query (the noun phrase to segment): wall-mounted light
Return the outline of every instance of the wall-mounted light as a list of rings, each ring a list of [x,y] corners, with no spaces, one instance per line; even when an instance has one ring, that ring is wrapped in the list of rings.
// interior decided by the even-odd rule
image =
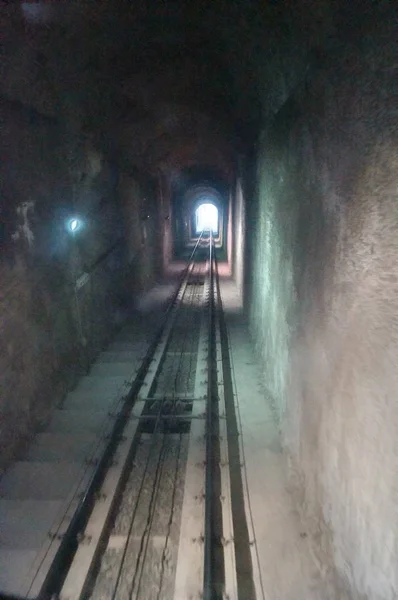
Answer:
[[[67,222],[67,229],[70,234],[74,234],[76,233],[82,228],[83,224],[82,220],[77,217],[71,217]]]

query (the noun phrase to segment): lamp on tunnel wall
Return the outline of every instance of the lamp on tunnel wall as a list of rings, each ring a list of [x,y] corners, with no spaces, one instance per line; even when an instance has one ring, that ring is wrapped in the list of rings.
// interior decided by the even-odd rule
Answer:
[[[76,216],[72,216],[74,217],[69,218],[66,225],[68,233],[72,234],[70,235],[74,235],[77,233],[82,229],[83,225],[83,220]]]

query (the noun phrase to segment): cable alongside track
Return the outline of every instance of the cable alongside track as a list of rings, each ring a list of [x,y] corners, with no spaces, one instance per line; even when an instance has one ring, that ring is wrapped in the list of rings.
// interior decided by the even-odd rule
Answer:
[[[61,600],[103,599],[172,600],[237,598],[237,592],[230,491],[228,448],[222,378],[218,377],[217,366],[221,364],[221,348],[217,310],[217,290],[213,245],[210,235],[208,262],[196,264],[194,252],[156,345],[152,350],[124,412],[125,424],[118,433],[118,439],[82,535],[59,596]]]

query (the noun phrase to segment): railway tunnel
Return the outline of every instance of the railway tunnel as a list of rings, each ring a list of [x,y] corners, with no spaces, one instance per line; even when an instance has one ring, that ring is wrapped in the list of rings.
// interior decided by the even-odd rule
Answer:
[[[398,13],[394,1],[346,0],[168,2],[46,1],[3,3],[0,11],[3,42],[1,97],[2,197],[0,207],[0,595],[9,598],[90,598],[291,600],[395,600],[398,596],[398,113]]]

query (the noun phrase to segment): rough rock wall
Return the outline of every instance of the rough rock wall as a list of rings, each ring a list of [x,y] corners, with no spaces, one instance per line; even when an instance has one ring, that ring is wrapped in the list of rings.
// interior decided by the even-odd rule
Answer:
[[[252,236],[253,274],[250,316],[252,331],[264,361],[265,382],[272,399],[290,461],[292,481],[319,560],[341,587],[341,596],[369,600],[395,600],[398,596],[398,199],[398,78],[397,65],[398,35],[395,9],[390,3],[378,3],[360,24],[350,21],[340,37],[331,41],[322,63],[281,110],[263,136],[259,149],[257,205],[248,209],[248,241]]]
[[[130,183],[130,203],[125,204],[116,167],[110,165],[88,137],[73,129],[73,125],[47,117],[17,102],[2,99],[2,112],[6,117],[1,133],[1,145],[4,150],[2,165],[2,190],[0,210],[0,340],[0,468],[4,467],[26,439],[49,418],[51,410],[71,387],[80,373],[86,370],[129,311],[136,295],[147,289],[157,274],[160,254],[156,238],[159,229],[155,218],[157,197],[153,187],[145,195],[134,182]],[[72,235],[67,226],[69,219],[75,216],[81,221],[81,227]],[[131,249],[135,243],[139,252],[132,258]]]
[[[48,419],[51,410],[74,383],[79,373],[88,369],[93,359],[122,321],[133,301],[133,295],[148,287],[156,269],[156,246],[157,224],[146,216],[154,214],[157,198],[153,185],[146,195],[149,212],[137,202],[126,205],[119,184],[118,168],[104,156],[104,137],[101,133],[107,86],[99,84],[96,74],[80,68],[87,58],[78,49],[79,31],[71,32],[58,28],[35,27],[23,20],[19,5],[11,3],[1,15],[0,24],[4,39],[4,60],[2,64],[1,107],[4,123],[0,131],[1,162],[0,243],[0,469],[4,467],[34,430]],[[134,233],[129,225],[133,221],[140,223],[146,249],[136,257],[134,271],[130,264],[131,237]],[[67,230],[68,220],[76,215],[83,226],[72,235]]]
[[[1,331],[0,374],[0,466],[4,465],[22,439],[28,437],[33,429],[47,418],[50,410],[73,383],[80,370],[86,369],[118,320],[118,295],[120,284],[117,279],[124,258],[122,221],[115,197],[115,173],[87,139],[80,134],[72,135],[68,125],[42,115],[18,103],[2,100],[2,113],[6,116],[1,133],[1,146],[4,152],[1,169],[2,187],[0,214],[1,218],[0,299]],[[82,220],[82,227],[72,236],[67,229],[68,219],[76,215]]]
[[[162,256],[163,242],[161,235],[161,216],[159,212],[160,199],[155,183],[150,181],[144,182],[125,173],[120,173],[118,190],[122,205],[124,218],[127,247],[127,268],[126,273],[130,298],[137,297],[149,288],[158,279],[162,276],[163,264]]]

